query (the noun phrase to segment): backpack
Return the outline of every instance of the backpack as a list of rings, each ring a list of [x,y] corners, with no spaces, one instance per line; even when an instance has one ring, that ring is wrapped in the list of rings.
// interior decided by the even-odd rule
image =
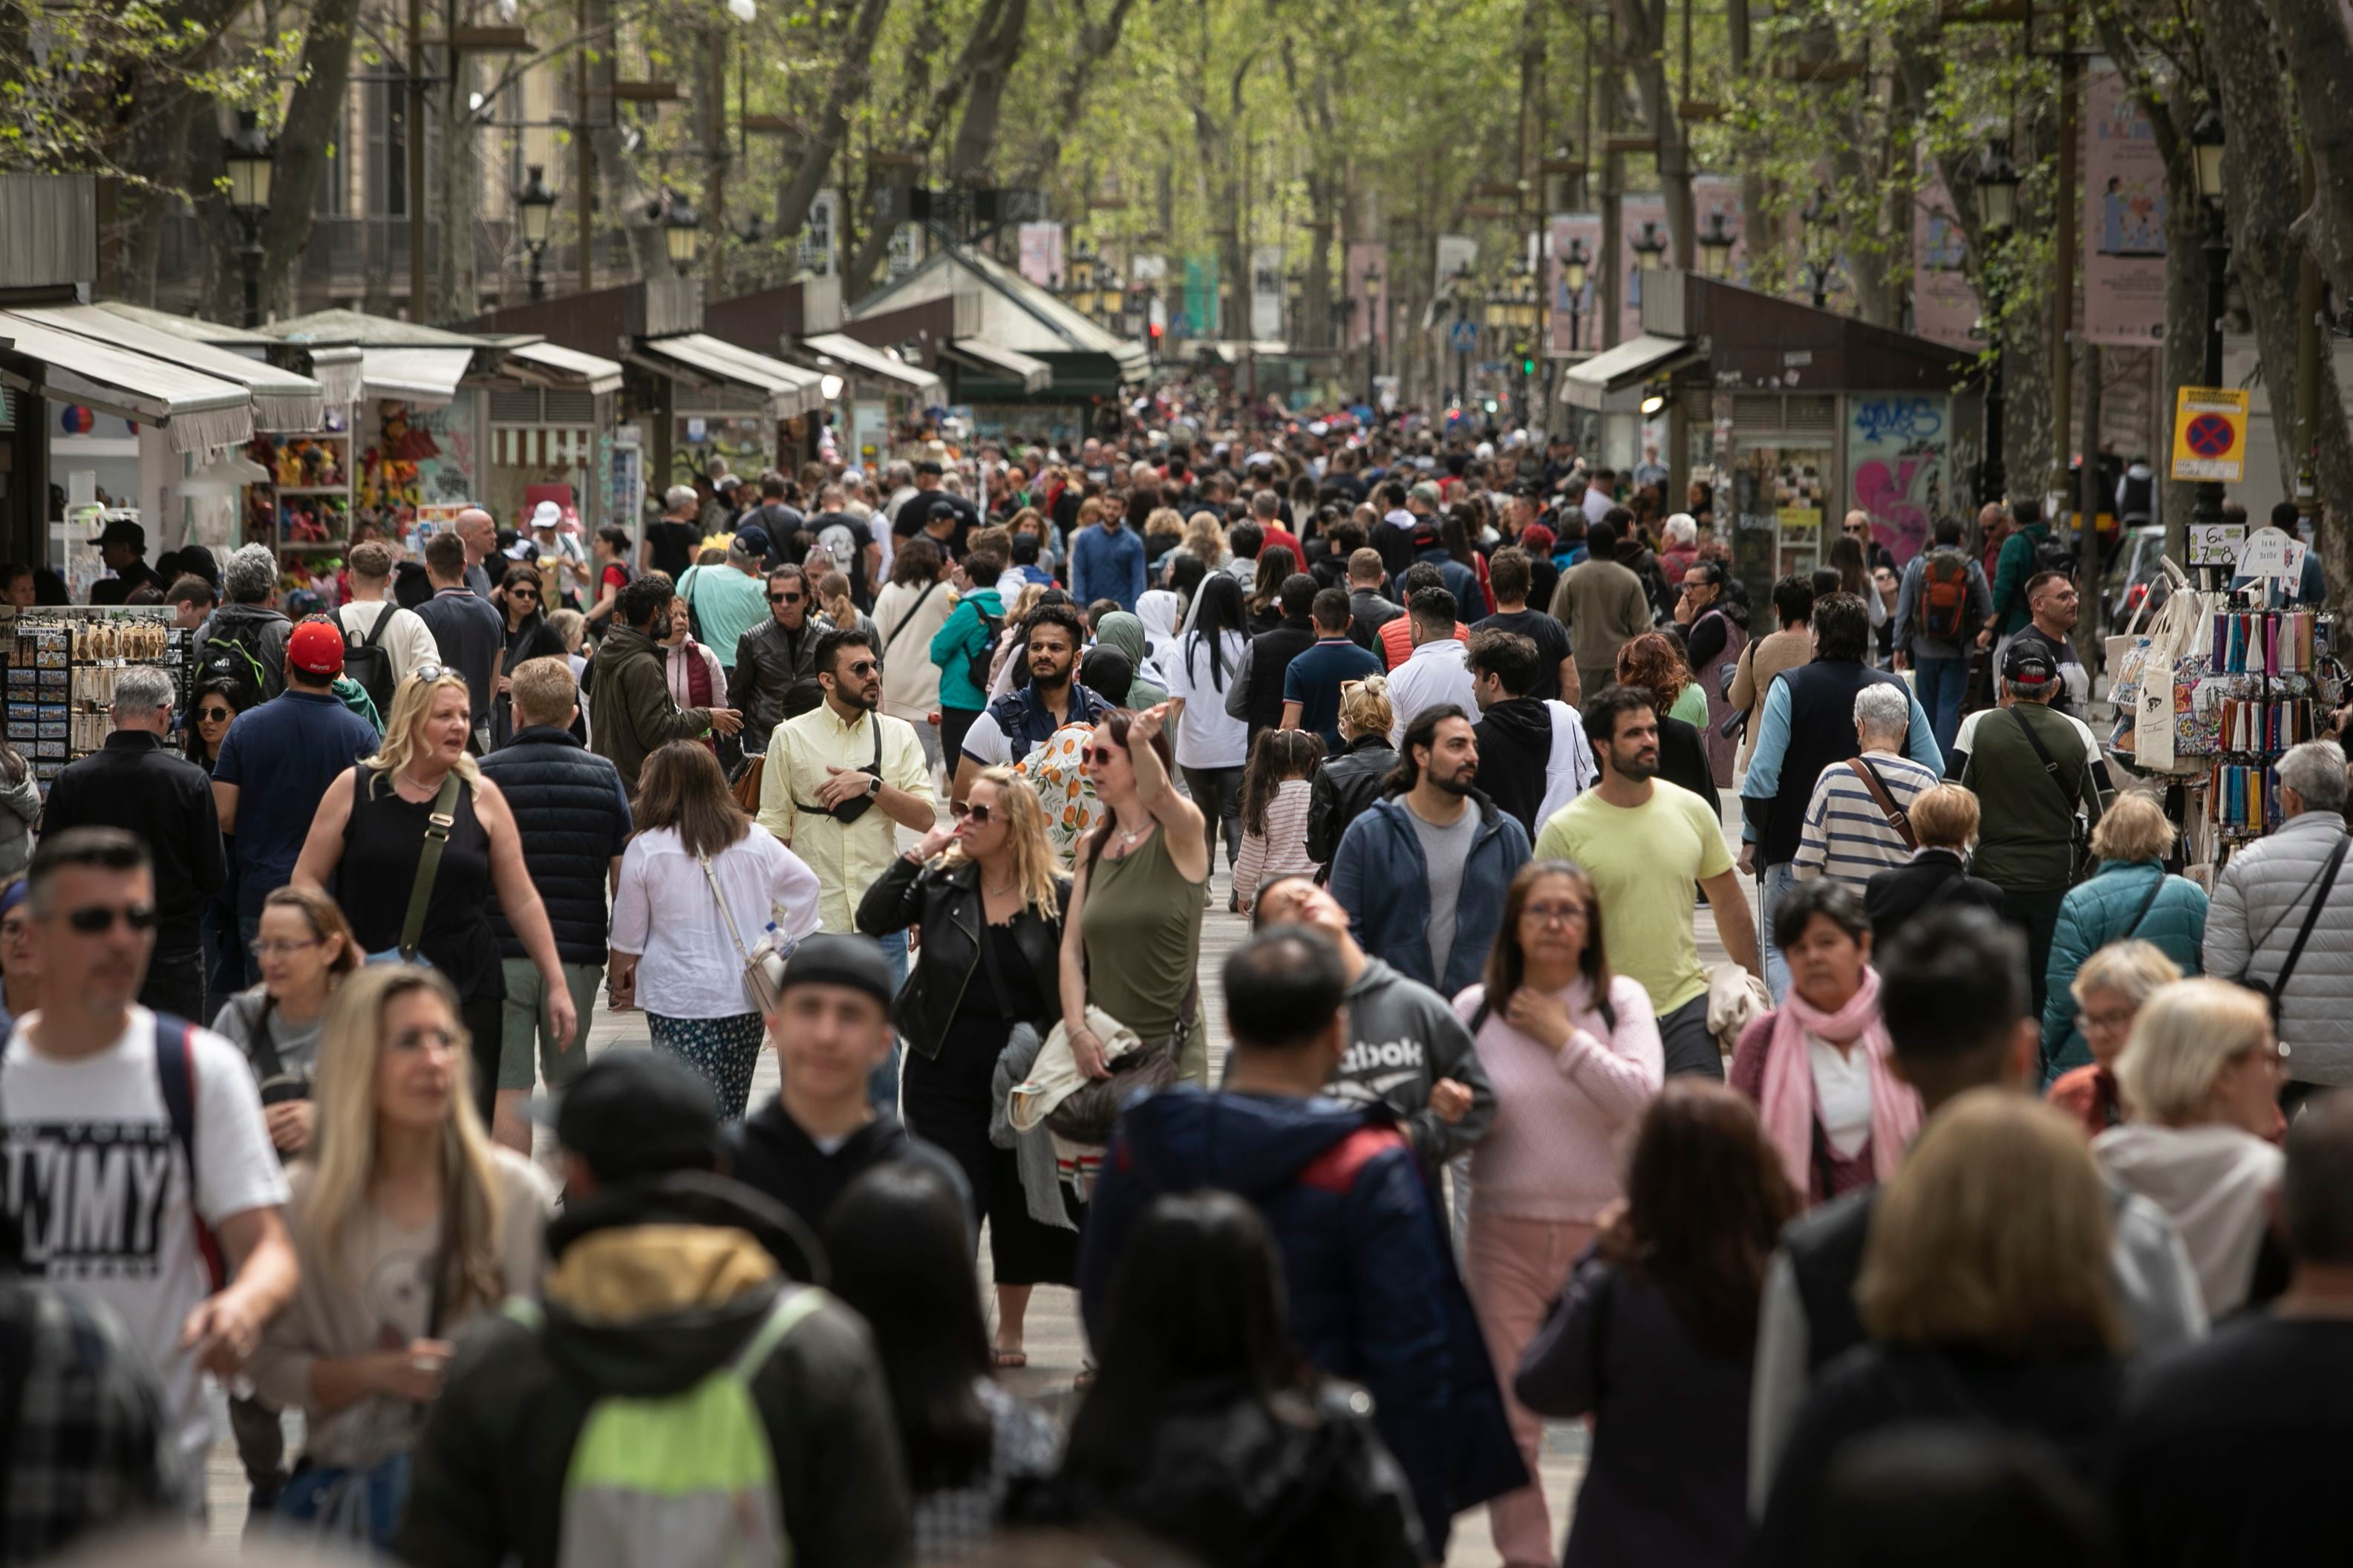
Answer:
[[[229,1277],[226,1255],[216,1234],[194,1206],[198,1173],[195,1152],[197,1083],[194,1040],[195,1026],[183,1019],[159,1013],[154,1016],[154,1049],[159,1089],[174,1141],[186,1164],[192,1229],[212,1293],[225,1288]]]
[[[2053,571],[2073,577],[2076,563],[2076,555],[2072,546],[2053,536],[2048,536],[2034,544],[2031,576]]]
[[[1921,629],[1923,635],[1941,640],[1958,640],[1968,600],[1968,575],[1967,560],[1957,551],[1947,548],[1936,550],[1928,556],[1923,572]]]
[[[1003,617],[993,616],[975,604],[976,614],[985,632],[985,637],[976,651],[968,655],[965,674],[972,686],[986,699],[991,685],[993,656],[1004,626]]]
[[[565,1468],[559,1536],[562,1563],[594,1563],[619,1568],[720,1568],[789,1563],[791,1554],[778,1497],[775,1456],[750,1384],[794,1328],[819,1310],[828,1298],[814,1287],[780,1292],[765,1318],[732,1358],[684,1390],[664,1396],[604,1395],[589,1408]],[[509,1316],[536,1330],[542,1318],[537,1302],[515,1298],[503,1308]]]
[[[261,632],[268,622],[243,618],[225,625],[215,618],[213,635],[206,638],[199,653],[198,684],[216,680],[230,684],[240,712],[282,693],[283,673],[273,669],[267,658]]]
[[[344,673],[365,691],[379,715],[389,713],[397,684],[390,651],[381,646],[381,639],[400,606],[387,602],[380,606],[381,612],[364,638],[355,639],[348,626],[342,626],[344,647]]]

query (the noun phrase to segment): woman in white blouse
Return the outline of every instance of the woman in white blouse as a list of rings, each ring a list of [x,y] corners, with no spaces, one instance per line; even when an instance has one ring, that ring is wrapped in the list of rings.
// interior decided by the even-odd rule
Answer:
[[[764,1022],[746,996],[742,975],[744,958],[775,924],[787,947],[818,929],[819,885],[814,872],[771,834],[759,830],[733,797],[715,757],[697,742],[666,743],[646,761],[634,806],[637,832],[623,858],[613,916],[607,989],[615,1010],[643,1005],[654,1047],[675,1054],[710,1081],[723,1115],[733,1121],[744,1115]]]

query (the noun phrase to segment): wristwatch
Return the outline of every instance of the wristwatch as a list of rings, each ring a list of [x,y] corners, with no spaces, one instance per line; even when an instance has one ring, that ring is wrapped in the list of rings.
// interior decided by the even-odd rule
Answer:
[[[879,775],[869,774],[869,786],[866,791],[869,799],[878,795],[882,784]]]

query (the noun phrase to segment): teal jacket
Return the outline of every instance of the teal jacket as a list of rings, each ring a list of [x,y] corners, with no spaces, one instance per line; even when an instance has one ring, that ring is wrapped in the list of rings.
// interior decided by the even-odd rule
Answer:
[[[2103,860],[2093,877],[2069,891],[2063,900],[2051,945],[2047,971],[2048,993],[2042,1022],[2042,1049],[2046,1079],[2092,1061],[2089,1047],[2073,1023],[2076,1004],[2070,989],[2080,966],[2094,952],[2109,943],[2136,936],[2154,943],[2188,976],[2200,975],[2209,900],[2205,891],[2185,878],[2166,875],[2156,861],[2129,862]],[[2151,891],[2152,878],[2162,878],[2163,885],[2135,930],[2129,927]]]
[[[2019,529],[2006,538],[1998,555],[1995,578],[1991,590],[1993,624],[1996,637],[2008,637],[2023,627],[2031,618],[2025,594],[2026,583],[2033,576],[2036,548],[2049,538],[2049,523],[2040,521],[2031,527]]]
[[[990,640],[981,617],[982,610],[1001,625],[1007,613],[997,589],[992,585],[965,595],[935,634],[930,645],[930,658],[942,671],[939,687],[941,707],[976,711],[988,706],[987,693],[973,684],[968,674],[968,663]]]

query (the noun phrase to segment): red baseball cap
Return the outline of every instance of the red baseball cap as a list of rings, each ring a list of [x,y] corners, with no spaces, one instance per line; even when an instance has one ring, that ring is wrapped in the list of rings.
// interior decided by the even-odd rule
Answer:
[[[286,645],[285,657],[287,664],[313,676],[332,676],[341,674],[344,665],[344,642],[339,627],[323,618],[309,618],[294,626]]]

